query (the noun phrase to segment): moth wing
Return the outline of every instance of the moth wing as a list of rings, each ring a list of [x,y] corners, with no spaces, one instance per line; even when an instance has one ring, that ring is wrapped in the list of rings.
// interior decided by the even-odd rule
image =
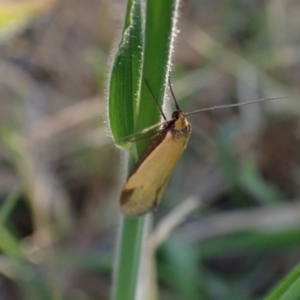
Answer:
[[[129,177],[123,188],[120,201],[121,203],[121,208],[123,213],[128,216],[139,216],[155,209],[158,205],[168,181],[178,161],[185,149],[191,132],[187,133],[174,138],[171,132],[168,132],[163,140],[146,158],[140,165],[136,171]]]

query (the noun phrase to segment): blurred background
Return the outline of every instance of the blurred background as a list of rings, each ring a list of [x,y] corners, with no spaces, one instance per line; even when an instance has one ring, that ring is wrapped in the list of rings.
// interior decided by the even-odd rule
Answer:
[[[182,108],[186,112],[212,106],[249,101],[262,98],[284,96],[288,98],[232,109],[226,109],[190,116],[193,132],[189,145],[170,181],[158,212],[153,215],[153,237],[157,239],[156,265],[161,299],[259,299],[300,261],[300,209],[299,194],[300,82],[300,2],[295,0],[244,1],[198,0],[183,0],[180,6],[177,35],[173,56],[173,87]],[[126,3],[120,0],[1,0],[0,5],[0,299],[16,300],[53,299],[109,299],[120,214],[118,204],[120,191],[125,179],[124,153],[114,147],[110,138],[106,117],[106,90],[113,50],[118,43],[122,26]],[[174,108],[172,101],[167,101],[165,108],[169,116]]]

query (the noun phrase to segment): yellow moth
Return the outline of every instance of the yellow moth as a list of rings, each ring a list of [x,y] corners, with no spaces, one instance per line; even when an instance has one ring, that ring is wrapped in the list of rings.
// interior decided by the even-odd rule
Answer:
[[[127,180],[123,187],[120,199],[121,210],[124,215],[131,217],[135,217],[143,215],[156,209],[160,202],[163,193],[170,177],[178,161],[182,155],[187,145],[192,129],[191,123],[187,120],[187,116],[205,111],[212,110],[219,108],[227,108],[274,99],[282,98],[282,97],[263,99],[237,104],[233,104],[207,108],[185,114],[180,108],[172,90],[169,78],[169,87],[177,108],[172,114],[172,120],[167,120],[162,110],[158,107],[165,121],[158,132],[156,137],[149,146],[134,167],[129,175]],[[157,103],[147,80],[146,83],[156,103]]]

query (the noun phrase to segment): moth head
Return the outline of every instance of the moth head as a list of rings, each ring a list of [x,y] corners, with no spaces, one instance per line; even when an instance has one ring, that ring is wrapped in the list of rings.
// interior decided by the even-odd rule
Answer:
[[[176,130],[182,130],[187,127],[189,123],[186,118],[183,112],[178,110],[172,113],[172,119],[174,122],[173,128]]]

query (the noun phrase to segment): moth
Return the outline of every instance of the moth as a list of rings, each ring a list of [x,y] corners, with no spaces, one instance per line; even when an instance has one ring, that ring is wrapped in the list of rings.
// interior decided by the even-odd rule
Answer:
[[[148,147],[136,164],[129,175],[127,180],[123,187],[120,199],[121,212],[128,217],[135,217],[140,216],[157,209],[169,179],[176,165],[186,148],[192,131],[192,127],[186,116],[220,108],[228,108],[281,98],[284,97],[269,98],[246,102],[238,104],[233,104],[217,106],[203,109],[187,113],[184,113],[180,108],[173,92],[169,76],[168,84],[170,91],[174,100],[176,109],[172,114],[171,120],[167,120],[166,116],[158,105],[155,97],[146,79],[145,81],[149,90],[153,97],[164,120],[162,127],[158,132],[156,137]]]

